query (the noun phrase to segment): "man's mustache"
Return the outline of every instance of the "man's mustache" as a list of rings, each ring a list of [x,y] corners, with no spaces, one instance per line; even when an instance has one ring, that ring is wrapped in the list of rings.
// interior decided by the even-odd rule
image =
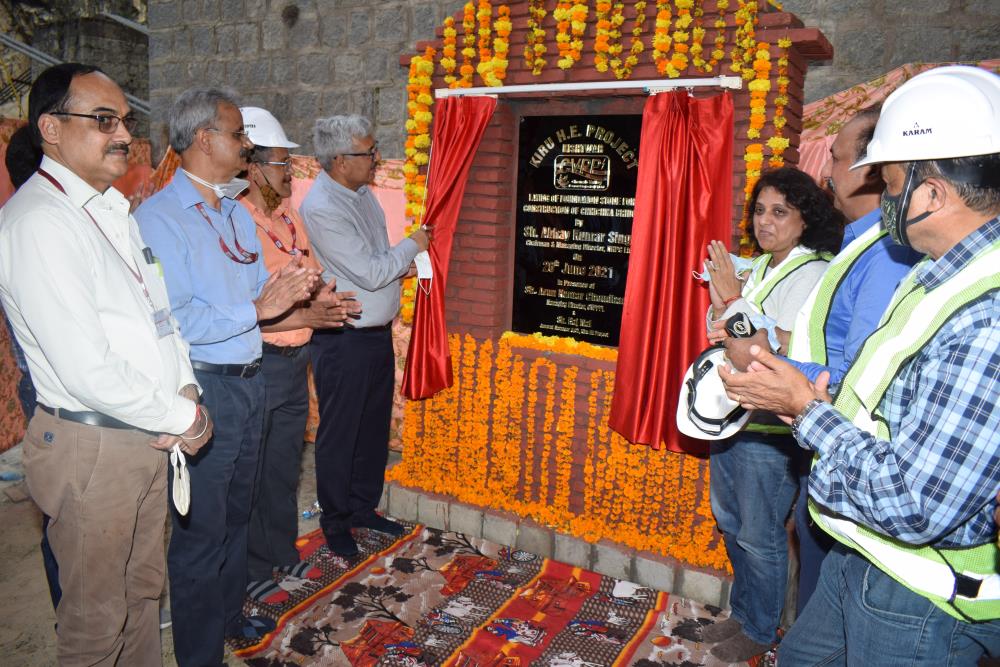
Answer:
[[[240,158],[245,161],[249,161],[252,153],[253,149],[241,148],[240,151]]]
[[[106,149],[106,153],[111,153],[119,151],[123,152],[127,156],[130,151],[130,145],[126,143],[121,142],[119,143],[112,144]]]

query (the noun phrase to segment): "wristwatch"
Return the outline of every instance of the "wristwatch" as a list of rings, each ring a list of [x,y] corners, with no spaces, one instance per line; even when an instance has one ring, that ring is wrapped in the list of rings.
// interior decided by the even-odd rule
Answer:
[[[820,399],[814,398],[805,405],[805,406],[795,418],[791,426],[791,432],[793,437],[797,440],[799,440],[799,429],[804,418],[818,405],[824,402]]]

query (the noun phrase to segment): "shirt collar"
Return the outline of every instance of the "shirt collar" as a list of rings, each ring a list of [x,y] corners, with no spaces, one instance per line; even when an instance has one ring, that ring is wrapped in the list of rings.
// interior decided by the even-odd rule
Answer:
[[[200,203],[207,208],[212,209],[205,201],[203,195],[194,186],[192,182],[182,170],[178,167],[171,182],[180,201],[182,207],[186,209],[191,208]],[[235,200],[225,197],[220,200],[220,208],[223,216],[227,217],[236,204]]]
[[[117,200],[124,200],[124,196],[112,186],[104,193],[99,192],[70,169],[57,161],[47,156],[43,156],[39,168],[44,170],[59,182],[72,204],[82,208],[96,197],[107,197],[110,203],[121,203]]]
[[[983,251],[989,247],[1000,238],[1000,215],[973,231],[936,261],[929,261],[920,274],[916,277],[916,281],[928,290],[932,290],[943,283],[954,275]]]
[[[346,197],[353,201],[358,201],[368,190],[368,186],[364,185],[356,191],[349,189],[332,179],[326,171],[320,171],[317,178],[331,194],[341,197]]]

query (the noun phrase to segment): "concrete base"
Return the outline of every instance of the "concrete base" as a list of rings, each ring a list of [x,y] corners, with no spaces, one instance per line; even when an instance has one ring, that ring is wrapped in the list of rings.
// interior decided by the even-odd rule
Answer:
[[[419,522],[434,528],[459,532],[473,538],[481,538],[517,548],[616,578],[632,581],[646,587],[673,593],[706,604],[727,608],[731,577],[693,567],[675,560],[647,552],[640,552],[604,539],[595,545],[515,515],[465,504],[448,497],[401,486],[395,483],[386,483],[384,505],[395,518]]]

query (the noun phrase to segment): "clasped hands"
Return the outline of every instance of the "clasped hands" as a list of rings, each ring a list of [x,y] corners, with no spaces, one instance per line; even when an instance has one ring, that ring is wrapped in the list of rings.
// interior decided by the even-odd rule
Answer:
[[[180,446],[181,451],[190,456],[197,454],[201,447],[211,439],[214,426],[211,418],[204,406],[198,405],[193,423],[185,432],[179,435],[164,433],[160,434],[149,442],[150,446],[157,450],[169,451],[176,445]],[[178,395],[197,403],[199,398],[198,389],[194,384],[187,384],[178,391]]]
[[[355,300],[356,292],[336,292],[336,279],[331,280],[327,285],[322,284],[320,270],[302,266],[302,255],[296,255],[280,270],[270,276],[254,303],[258,316],[258,321],[262,322],[277,319],[298,305],[303,312],[303,326],[318,329],[342,327],[348,318],[357,316],[361,311],[361,304]]]
[[[766,410],[774,413],[786,423],[790,424],[809,402],[815,399],[833,402],[828,390],[830,373],[823,371],[813,383],[795,367],[770,352],[765,346],[752,342],[746,350],[749,360],[744,373],[725,363],[719,370],[719,375],[725,387],[728,396],[745,408]]]

